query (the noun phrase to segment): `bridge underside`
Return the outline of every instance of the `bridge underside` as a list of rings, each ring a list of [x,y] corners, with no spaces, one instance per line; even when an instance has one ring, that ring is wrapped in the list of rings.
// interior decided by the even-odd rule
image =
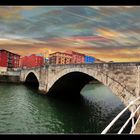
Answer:
[[[24,84],[28,86],[30,86],[36,89],[38,89],[39,85],[39,84],[38,80],[34,74],[35,73],[29,73],[29,74],[26,79]]]
[[[72,97],[74,96],[75,98],[76,94],[78,97],[80,94],[80,92],[83,87],[88,83],[91,81],[96,81],[97,83],[97,80],[90,76],[86,74],[79,72],[72,72],[70,73],[65,75],[56,81],[52,87],[50,89],[47,94],[47,95],[56,96],[62,96],[60,95],[67,97]],[[78,92],[79,94],[77,94]]]

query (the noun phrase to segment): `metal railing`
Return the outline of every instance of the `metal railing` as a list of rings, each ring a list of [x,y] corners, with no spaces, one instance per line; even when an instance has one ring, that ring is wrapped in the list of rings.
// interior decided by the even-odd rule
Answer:
[[[135,122],[134,119],[135,117],[137,112],[140,111],[140,103],[136,108],[136,110],[133,110],[130,115],[130,116],[118,132],[117,134],[121,134],[129,122],[132,120],[132,124],[130,132],[131,135],[133,133],[136,127],[138,122],[140,119],[140,113],[139,116],[138,115],[137,119]],[[124,112],[130,108],[131,106],[136,105],[136,103],[139,99],[140,101],[140,97],[136,98],[133,102],[132,100],[129,105],[122,110],[110,123],[101,133],[102,134],[106,134],[115,123],[124,113]]]

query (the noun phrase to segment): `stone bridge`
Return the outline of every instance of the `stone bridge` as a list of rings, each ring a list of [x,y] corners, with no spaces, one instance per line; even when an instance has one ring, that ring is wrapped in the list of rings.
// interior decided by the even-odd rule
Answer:
[[[73,91],[75,90],[80,92],[80,91],[84,86],[86,84],[94,79],[98,80],[100,82],[112,90],[113,93],[120,98],[121,101],[126,105],[128,105],[130,101],[135,99],[135,98],[139,96],[140,92],[140,64],[138,63],[97,63],[93,64],[77,64],[57,65],[49,65],[42,67],[30,69],[25,69],[21,70],[20,78],[21,82],[24,82],[29,80],[33,76],[35,77],[39,84],[39,90],[46,94],[52,93],[58,91],[64,90],[65,92],[68,91]]]

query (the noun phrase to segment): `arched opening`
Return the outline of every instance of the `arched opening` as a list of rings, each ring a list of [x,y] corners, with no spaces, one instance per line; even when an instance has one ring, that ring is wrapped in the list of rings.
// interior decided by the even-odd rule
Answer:
[[[32,87],[35,89],[38,89],[39,85],[39,82],[37,78],[33,72],[32,72],[28,74],[25,81],[25,85]]]
[[[63,76],[57,80],[49,90],[47,95],[56,96],[60,96],[62,95],[66,97],[72,96],[76,97],[74,96],[79,96],[81,95],[76,93],[80,93],[81,89],[87,84],[91,81],[96,83],[100,83],[96,79],[91,76],[90,76],[87,74],[80,72],[72,72],[70,73],[69,73]]]

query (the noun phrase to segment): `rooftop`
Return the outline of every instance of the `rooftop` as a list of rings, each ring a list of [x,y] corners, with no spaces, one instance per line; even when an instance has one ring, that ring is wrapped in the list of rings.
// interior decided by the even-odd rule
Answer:
[[[12,53],[12,54],[20,56],[20,55],[12,52],[4,49],[0,49],[0,51],[4,51]]]

